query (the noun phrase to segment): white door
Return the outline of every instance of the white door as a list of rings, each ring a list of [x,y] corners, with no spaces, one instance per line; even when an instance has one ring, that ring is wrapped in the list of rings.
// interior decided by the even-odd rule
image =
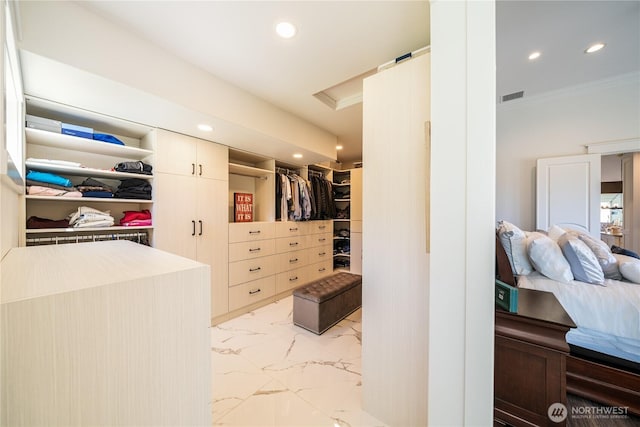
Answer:
[[[537,160],[536,217],[536,228],[540,230],[547,230],[554,225],[566,226],[585,230],[596,238],[600,239],[600,187],[601,163],[600,154],[584,155],[541,159]]]

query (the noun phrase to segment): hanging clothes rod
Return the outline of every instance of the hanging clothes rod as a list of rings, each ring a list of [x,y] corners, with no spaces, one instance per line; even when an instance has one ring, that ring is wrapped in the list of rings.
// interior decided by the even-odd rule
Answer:
[[[276,172],[279,173],[289,175],[293,174],[298,175],[298,172],[294,170],[292,170],[285,168],[280,167],[276,167]]]
[[[309,176],[316,176],[321,178],[325,178],[325,174],[323,172],[319,171],[317,171],[309,169],[308,172]]]

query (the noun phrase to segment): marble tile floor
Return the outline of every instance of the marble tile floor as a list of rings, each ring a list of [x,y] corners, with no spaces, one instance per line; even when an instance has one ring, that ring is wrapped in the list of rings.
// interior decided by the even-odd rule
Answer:
[[[361,309],[355,312],[320,336],[292,324],[292,297],[288,297],[212,328],[213,414],[213,426],[278,426],[375,427],[386,425],[361,409]]]

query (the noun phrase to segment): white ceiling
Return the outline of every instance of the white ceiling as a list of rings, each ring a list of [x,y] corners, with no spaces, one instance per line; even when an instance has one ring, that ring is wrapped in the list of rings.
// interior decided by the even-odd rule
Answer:
[[[212,74],[305,119],[334,134],[345,148],[338,156],[344,162],[361,159],[362,121],[361,103],[335,112],[313,95],[368,71],[399,56],[429,45],[429,1],[100,1],[90,0],[80,4],[157,44],[181,58],[206,70]],[[275,25],[283,19],[295,24],[299,33],[292,39],[281,39],[274,32]]]
[[[312,95],[368,71],[407,52],[429,45],[429,5],[427,1],[105,1],[88,0],[80,4],[157,44],[179,57],[208,71],[212,74],[248,91],[333,133],[346,148],[338,156],[344,162],[361,159],[362,115],[361,103],[335,112]],[[496,3],[497,96],[523,90],[527,96],[623,74],[640,71],[640,1],[500,1]],[[279,20],[289,20],[298,27],[298,35],[291,40],[278,39],[273,30]],[[606,43],[605,49],[593,55],[584,55],[584,49],[596,40]],[[538,60],[530,61],[526,58],[535,49],[542,53]]]
[[[497,96],[523,91],[525,97],[549,91],[590,82],[628,73],[640,71],[640,1],[498,1],[496,9],[497,31]],[[604,42],[606,47],[597,53],[587,55],[583,51],[594,42]],[[541,51],[541,56],[535,61],[528,60],[528,55],[534,51]]]

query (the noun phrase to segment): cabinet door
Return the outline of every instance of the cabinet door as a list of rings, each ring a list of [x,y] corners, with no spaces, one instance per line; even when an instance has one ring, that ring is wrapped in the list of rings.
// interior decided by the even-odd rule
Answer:
[[[154,247],[178,255],[196,260],[196,237],[194,233],[194,224],[197,225],[196,206],[196,178],[163,173],[156,173],[154,177],[154,205],[153,209],[154,241]]]
[[[156,129],[156,150],[154,168],[155,173],[160,172],[190,176],[195,176],[197,167],[197,147],[196,143],[197,139],[183,135],[159,129]]]
[[[228,147],[208,141],[202,140],[197,140],[197,176],[203,178],[215,179],[224,181],[228,181]]]
[[[226,202],[228,193],[227,181],[195,178],[197,192],[196,196],[197,216],[196,221],[197,261],[207,264],[211,266],[211,302],[212,318],[228,312],[228,223]]]
[[[350,218],[352,221],[355,220],[362,221],[362,168],[356,169],[350,169],[350,196],[351,200],[350,207]]]

